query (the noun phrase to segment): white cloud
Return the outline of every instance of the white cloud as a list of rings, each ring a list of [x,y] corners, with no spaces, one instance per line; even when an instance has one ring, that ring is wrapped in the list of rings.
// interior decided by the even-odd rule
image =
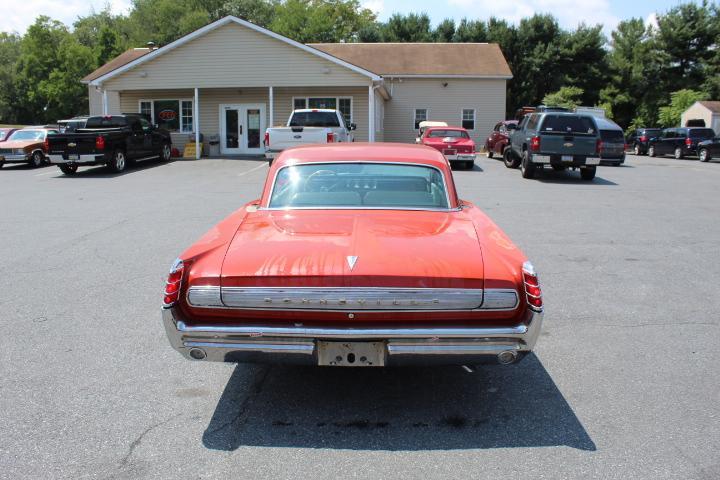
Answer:
[[[646,17],[645,21],[645,25],[646,27],[650,27],[656,29],[658,26],[657,12],[652,12]]]
[[[364,0],[361,4],[363,8],[366,8],[370,10],[379,15],[382,14],[385,8],[384,0]]]
[[[127,13],[131,6],[131,0],[24,0],[12,2],[11,8],[4,8],[0,20],[0,31],[24,33],[29,25],[33,24],[38,16],[43,15],[62,22],[69,26],[73,24],[79,16],[84,16],[90,13],[94,7],[95,12],[102,11],[108,4],[113,13]]]

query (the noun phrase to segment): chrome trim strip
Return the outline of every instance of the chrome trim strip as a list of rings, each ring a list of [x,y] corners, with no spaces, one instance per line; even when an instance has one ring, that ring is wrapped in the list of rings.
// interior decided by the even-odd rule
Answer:
[[[273,344],[252,342],[253,343],[225,343],[188,341],[183,343],[187,348],[223,348],[241,351],[254,351],[274,353],[303,354],[312,355],[314,351],[314,343]]]
[[[189,288],[186,297],[188,304],[194,307],[209,308],[220,308],[224,307],[221,298],[220,287],[216,286],[194,286]]]
[[[507,346],[499,345],[496,341],[491,344],[483,345],[484,344],[467,345],[455,344],[433,345],[401,345],[389,343],[387,347],[389,355],[468,355],[509,350],[519,350],[517,343],[515,342],[508,343]]]
[[[483,303],[480,308],[480,310],[493,311],[505,311],[517,309],[519,302],[519,297],[517,291],[513,289],[485,289]]]

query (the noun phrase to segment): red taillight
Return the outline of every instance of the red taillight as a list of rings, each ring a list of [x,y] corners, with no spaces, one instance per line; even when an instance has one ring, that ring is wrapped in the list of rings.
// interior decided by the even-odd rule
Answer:
[[[327,135],[327,143],[334,143],[335,141],[335,133],[331,132],[328,132]]]
[[[648,141],[648,137],[646,136],[640,136],[639,139],[639,141],[644,142]]]
[[[270,146],[270,137],[269,132],[265,132],[264,139],[264,143],[266,148]]]
[[[603,143],[601,139],[598,139],[596,143],[596,152],[599,154],[601,154],[603,150]]]
[[[541,144],[541,140],[539,136],[534,136],[533,138],[532,136],[530,147],[531,151],[539,151],[540,149]]]
[[[105,140],[103,136],[97,136],[95,140],[95,146],[96,150],[104,150],[105,146]]]
[[[532,264],[527,260],[523,265],[522,269],[523,279],[526,295],[526,301],[531,309],[538,312],[542,311],[543,304],[541,287],[540,287],[537,275]]]
[[[49,139],[46,137],[43,143],[43,149],[45,153],[48,153],[49,151]]]
[[[177,302],[179,298],[184,270],[184,265],[181,259],[177,259],[173,264],[169,273],[165,286],[163,303],[165,308],[172,306]]]
[[[692,139],[690,138],[686,138],[685,141],[685,145],[689,147],[692,146]]]

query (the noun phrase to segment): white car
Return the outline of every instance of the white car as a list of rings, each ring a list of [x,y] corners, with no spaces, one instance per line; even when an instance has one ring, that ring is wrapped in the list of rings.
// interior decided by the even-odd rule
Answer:
[[[271,162],[283,150],[300,145],[349,142],[354,142],[352,131],[356,129],[356,125],[352,123],[348,126],[340,112],[332,109],[299,109],[293,111],[285,127],[271,127],[266,130],[264,139],[265,157]]]

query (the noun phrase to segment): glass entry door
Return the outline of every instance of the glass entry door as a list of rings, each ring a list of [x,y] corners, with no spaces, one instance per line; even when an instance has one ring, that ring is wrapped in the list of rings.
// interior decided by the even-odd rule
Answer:
[[[220,109],[220,145],[222,154],[262,154],[264,151],[262,143],[265,127],[265,104],[221,104]]]

